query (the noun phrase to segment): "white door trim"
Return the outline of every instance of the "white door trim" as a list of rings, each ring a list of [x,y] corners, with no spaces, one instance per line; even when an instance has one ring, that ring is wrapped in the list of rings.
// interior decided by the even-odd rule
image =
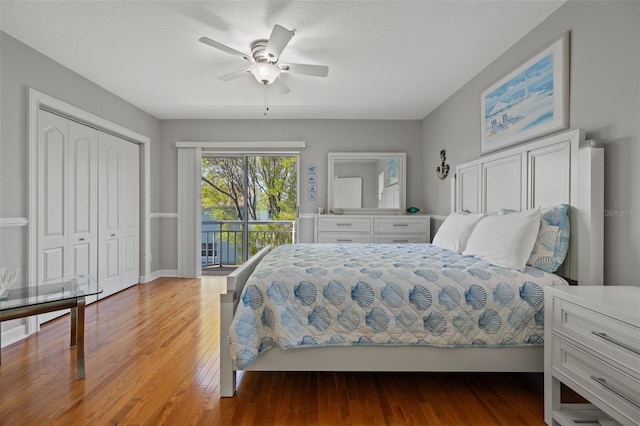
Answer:
[[[29,129],[28,162],[28,186],[29,190],[28,211],[28,262],[27,280],[33,280],[37,275],[37,231],[35,227],[38,209],[37,186],[38,166],[37,168],[38,109],[44,109],[49,111],[139,144],[141,156],[141,182],[140,201],[141,217],[140,254],[141,270],[140,283],[148,282],[150,274],[150,256],[151,252],[150,237],[150,138],[110,121],[52,97],[34,89],[29,88]],[[27,332],[35,331],[35,319]]]

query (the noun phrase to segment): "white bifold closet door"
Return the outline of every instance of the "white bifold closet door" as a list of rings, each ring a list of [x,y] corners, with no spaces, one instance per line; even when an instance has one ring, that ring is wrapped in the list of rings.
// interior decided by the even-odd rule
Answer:
[[[69,221],[69,271],[68,276],[89,275],[97,279],[98,271],[98,163],[97,159],[98,155],[98,131],[85,125],[70,121],[69,126],[70,131],[69,146],[69,207],[68,211]],[[95,296],[88,299],[89,303],[95,301]]]
[[[43,284],[54,282],[71,276],[87,274],[97,279],[104,290],[101,298],[137,283],[139,275],[139,152],[138,145],[40,109],[38,116],[38,199],[37,234],[38,254],[36,283]],[[39,315],[38,320],[40,324],[67,312],[60,311],[54,313]],[[97,297],[90,297],[87,302],[95,301]]]
[[[45,111],[39,111],[38,182],[39,211],[38,218],[38,273],[37,282],[44,284],[58,281],[70,276],[87,274],[96,277],[98,269],[97,254],[98,225],[97,221],[98,157],[98,131],[89,127]],[[39,315],[39,323],[45,322],[67,311]]]
[[[122,265],[123,289],[139,283],[140,279],[139,251],[140,243],[139,237],[140,233],[140,161],[139,146],[130,142],[123,141],[122,147],[124,156],[123,165],[123,186],[121,215],[122,219],[121,225],[122,257]]]
[[[104,291],[99,297],[103,298],[139,282],[139,153],[138,146],[109,134],[100,132],[99,137],[99,158],[100,164],[99,195],[99,282]]]

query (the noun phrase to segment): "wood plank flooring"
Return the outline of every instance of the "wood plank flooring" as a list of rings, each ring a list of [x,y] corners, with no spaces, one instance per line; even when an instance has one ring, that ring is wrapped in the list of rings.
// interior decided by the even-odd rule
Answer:
[[[43,326],[40,332],[3,349],[0,371],[0,425],[103,425],[156,424],[181,425],[446,425],[543,425],[543,387],[541,374],[343,373],[248,372],[240,375],[237,397],[220,399],[218,389],[219,349],[219,294],[224,287],[225,277],[206,277],[201,280],[161,279],[131,288],[87,307],[85,333],[86,379],[76,380],[75,349],[69,349],[69,317],[65,316]]]

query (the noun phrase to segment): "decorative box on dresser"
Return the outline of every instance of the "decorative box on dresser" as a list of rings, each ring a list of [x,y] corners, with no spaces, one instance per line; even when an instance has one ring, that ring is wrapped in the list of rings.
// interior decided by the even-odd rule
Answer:
[[[422,215],[317,215],[315,222],[315,242],[320,243],[425,243],[430,242],[430,223],[429,216]]]
[[[572,286],[568,287],[546,287],[545,292],[545,388],[544,404],[546,423],[550,425],[571,425],[598,424],[598,420],[609,417],[625,425],[640,425],[640,288],[632,286]],[[574,404],[560,403],[560,384],[564,384],[588,400],[592,404]]]

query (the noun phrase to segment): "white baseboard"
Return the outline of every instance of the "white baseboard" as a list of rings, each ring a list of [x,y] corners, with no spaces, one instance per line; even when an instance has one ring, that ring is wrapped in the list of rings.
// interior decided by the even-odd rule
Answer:
[[[158,278],[166,277],[170,277],[174,278],[178,276],[178,271],[176,270],[158,270],[149,274],[149,282],[154,280]]]
[[[6,331],[2,333],[1,343],[2,341],[2,347],[4,347],[27,337],[28,335],[27,328],[27,324],[21,324]]]

